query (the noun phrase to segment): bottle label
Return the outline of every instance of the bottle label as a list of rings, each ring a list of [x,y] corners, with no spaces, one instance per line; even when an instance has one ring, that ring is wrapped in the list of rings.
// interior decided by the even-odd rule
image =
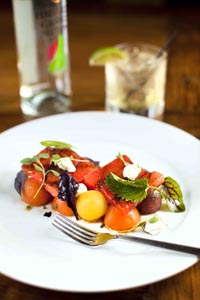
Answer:
[[[64,51],[64,41],[63,36],[61,33],[56,40],[48,47],[48,72],[51,74],[56,74],[61,73],[66,69],[67,65],[67,59],[66,54]]]
[[[20,84],[23,88],[29,86],[31,90],[36,88],[37,90],[48,88],[54,89],[65,95],[71,94],[70,71],[68,40],[67,17],[67,11],[66,0],[13,0],[14,15],[15,25],[18,60],[18,68],[20,76]]]
[[[64,73],[68,65],[68,51],[67,28],[67,12],[64,0],[62,4],[58,2],[52,2],[48,0],[34,0],[35,11],[36,27],[37,28],[38,38],[39,43],[38,48],[40,53],[40,57],[43,56],[43,60],[45,60],[44,55],[44,48],[46,53],[47,72],[52,75],[56,76]]]

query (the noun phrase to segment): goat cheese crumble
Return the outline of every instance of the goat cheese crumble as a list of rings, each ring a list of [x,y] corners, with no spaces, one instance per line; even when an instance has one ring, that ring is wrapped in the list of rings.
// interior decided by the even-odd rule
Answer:
[[[144,231],[152,235],[156,235],[160,233],[163,229],[165,229],[167,224],[166,221],[156,215],[152,218],[146,221],[146,222],[144,226]],[[153,221],[150,220],[155,220]]]
[[[76,168],[72,162],[72,160],[68,157],[62,157],[64,158],[60,158],[57,163],[58,167],[69,172],[75,172],[76,170]]]
[[[123,175],[124,177],[129,179],[131,180],[135,180],[141,171],[141,167],[139,165],[135,164],[129,164],[125,166],[123,170]]]

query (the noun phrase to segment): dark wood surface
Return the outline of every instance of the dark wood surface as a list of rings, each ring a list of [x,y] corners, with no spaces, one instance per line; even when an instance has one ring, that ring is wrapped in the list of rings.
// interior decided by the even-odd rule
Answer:
[[[143,41],[162,46],[173,31],[178,29],[178,35],[169,53],[166,93],[166,107],[163,121],[182,129],[200,139],[200,9],[196,7],[149,7],[145,8],[137,7],[120,7],[109,5],[105,6],[100,4],[86,8],[70,4],[68,13],[72,87],[73,88],[72,111],[95,110],[104,110],[104,68],[90,67],[88,63],[88,58],[93,51],[101,47],[127,41]],[[94,294],[76,294],[55,292],[30,286],[0,275],[0,300],[19,300],[23,299],[30,300],[36,299],[41,300],[47,299],[52,300],[62,299],[75,300],[88,299],[109,299],[115,296],[115,299],[154,300],[200,300],[200,295],[200,262],[190,268],[168,279],[136,289],[112,293]],[[0,35],[1,39],[0,50],[0,132],[28,120],[20,111],[18,91],[18,76],[16,68],[16,56],[12,10],[8,8],[0,9]]]

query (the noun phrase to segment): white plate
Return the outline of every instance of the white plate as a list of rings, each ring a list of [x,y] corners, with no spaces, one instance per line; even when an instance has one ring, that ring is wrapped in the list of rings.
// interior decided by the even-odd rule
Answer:
[[[1,152],[0,171],[0,271],[4,274],[19,281],[36,286],[62,291],[79,292],[105,292],[137,287],[158,281],[178,273],[188,268],[198,261],[197,257],[128,242],[112,241],[101,247],[95,248],[87,248],[66,237],[51,225],[52,217],[48,218],[43,216],[44,208],[35,208],[30,211],[25,211],[25,206],[21,201],[13,186],[15,176],[20,167],[20,160],[25,157],[32,156],[41,150],[40,141],[50,139],[68,142],[75,146],[78,153],[106,162],[114,158],[119,152],[128,154],[133,160],[150,170],[158,170],[176,179],[181,184],[187,209],[185,213],[163,213],[168,223],[167,229],[157,237],[154,238],[174,241],[196,246],[200,246],[200,236],[195,230],[200,227],[200,191],[199,186],[200,162],[200,144],[198,140],[185,132],[167,124],[146,118],[123,114],[116,114],[101,112],[80,112],[57,115],[31,121],[8,130],[0,135]]]

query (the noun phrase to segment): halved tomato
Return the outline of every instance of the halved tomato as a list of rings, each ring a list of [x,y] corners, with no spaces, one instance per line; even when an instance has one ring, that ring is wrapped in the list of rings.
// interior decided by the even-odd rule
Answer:
[[[140,222],[140,214],[137,208],[133,208],[129,213],[123,213],[121,210],[114,206],[110,205],[108,209],[107,210],[104,220],[104,225],[108,228],[114,230],[121,231],[134,230],[139,222]]]

